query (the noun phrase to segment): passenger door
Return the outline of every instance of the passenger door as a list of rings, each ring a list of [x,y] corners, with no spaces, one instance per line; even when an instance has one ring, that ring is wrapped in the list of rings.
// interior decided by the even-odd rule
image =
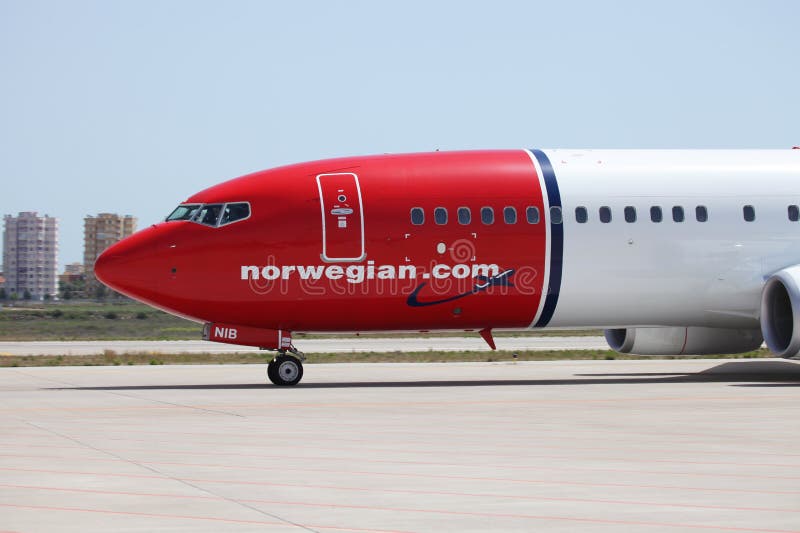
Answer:
[[[323,261],[336,262],[344,261],[353,262],[363,261],[366,256],[365,249],[363,210],[361,193],[357,175],[353,173],[332,173],[317,175],[317,181],[321,203],[322,219],[322,257]]]

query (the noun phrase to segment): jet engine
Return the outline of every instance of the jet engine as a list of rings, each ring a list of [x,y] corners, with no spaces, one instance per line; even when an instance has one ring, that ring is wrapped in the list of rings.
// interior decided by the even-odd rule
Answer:
[[[788,358],[797,356],[800,352],[800,264],[777,272],[768,279],[763,289],[760,308],[761,312],[761,329],[766,343],[770,350],[778,356]]]
[[[740,353],[755,350],[761,346],[763,339],[760,331],[698,327],[632,327],[634,328],[605,329],[605,338],[612,349],[618,352],[645,355],[698,355]]]

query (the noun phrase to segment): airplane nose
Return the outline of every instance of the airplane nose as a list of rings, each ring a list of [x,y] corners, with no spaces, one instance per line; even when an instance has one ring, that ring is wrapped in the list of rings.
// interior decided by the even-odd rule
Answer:
[[[118,292],[139,300],[149,300],[156,291],[157,253],[156,243],[150,231],[143,230],[109,247],[97,259],[94,266],[95,276],[108,287]]]

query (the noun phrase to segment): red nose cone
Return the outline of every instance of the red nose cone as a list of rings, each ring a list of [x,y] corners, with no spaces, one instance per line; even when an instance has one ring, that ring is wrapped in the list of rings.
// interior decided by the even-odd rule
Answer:
[[[112,246],[105,250],[96,260],[94,264],[94,273],[95,277],[107,286],[111,288],[115,288],[114,278],[118,277],[114,274],[118,270],[116,266],[118,256],[112,257],[110,251],[114,246]]]
[[[113,290],[142,301],[149,301],[156,292],[156,276],[158,265],[156,244],[151,231],[143,230],[113,245],[104,251],[97,259],[94,266],[95,276],[103,283]]]
[[[125,288],[129,283],[132,272],[126,267],[127,257],[119,254],[115,251],[116,245],[112,245],[97,258],[94,265],[94,273],[96,278],[111,289],[120,292],[125,292]]]

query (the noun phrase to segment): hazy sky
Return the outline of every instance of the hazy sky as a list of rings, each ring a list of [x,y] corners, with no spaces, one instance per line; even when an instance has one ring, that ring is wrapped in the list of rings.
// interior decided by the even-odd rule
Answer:
[[[343,155],[453,149],[541,147],[785,148],[800,144],[800,2],[789,1],[433,2],[175,1],[68,1],[0,0],[0,215],[32,210],[60,218],[60,264],[82,260],[83,216],[103,212],[137,215],[141,228],[159,220],[191,194],[213,184],[249,172],[293,162]]]

